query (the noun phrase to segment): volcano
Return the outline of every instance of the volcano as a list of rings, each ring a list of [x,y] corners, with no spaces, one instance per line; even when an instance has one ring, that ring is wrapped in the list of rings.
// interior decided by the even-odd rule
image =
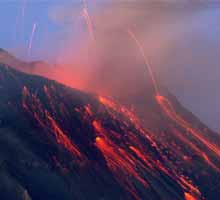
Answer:
[[[1,199],[41,199],[45,200],[56,199],[102,200],[100,199],[137,200],[197,200],[204,199],[213,200],[218,199],[220,192],[219,178],[220,166],[220,151],[218,145],[220,141],[220,137],[209,129],[181,105],[174,96],[164,89],[162,94],[147,94],[148,102],[138,103],[132,99],[126,102],[122,100],[111,100],[102,96],[83,92],[42,77],[21,72],[5,64],[0,64],[0,71],[0,195]],[[132,105],[136,108],[132,112],[127,108]]]

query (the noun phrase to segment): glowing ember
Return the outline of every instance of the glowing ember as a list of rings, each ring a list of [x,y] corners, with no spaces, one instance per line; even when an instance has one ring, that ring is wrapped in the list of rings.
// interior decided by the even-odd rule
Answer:
[[[130,177],[132,177],[136,179],[142,184],[146,187],[148,187],[148,182],[143,179],[140,176],[136,170],[136,165],[134,160],[130,157],[128,155],[124,150],[120,148],[118,149],[114,144],[109,141],[100,137],[96,137],[95,142],[96,145],[100,150],[103,154],[107,162],[108,167],[110,168],[117,178],[119,182],[122,186],[126,187],[128,191],[132,194],[135,199],[140,199],[138,196],[137,192],[134,185],[132,183],[131,185]]]
[[[109,107],[114,110],[117,110],[116,104],[108,99],[104,97],[100,96],[98,97],[100,102],[105,105]]]
[[[158,103],[167,115],[170,118],[183,128],[189,132],[197,139],[202,143],[209,149],[213,152],[219,157],[220,153],[220,149],[213,144],[209,142],[204,138],[202,137],[203,133],[201,131],[197,130],[196,130],[186,121],[179,115],[176,112],[174,108],[167,98],[163,97],[165,96],[158,95],[157,94],[156,99]]]
[[[28,50],[28,55],[30,55],[32,47],[33,39],[37,28],[37,24],[35,23],[34,22],[32,29],[32,30],[29,41]]]
[[[49,112],[46,111],[46,116],[50,123],[54,134],[55,134],[56,139],[59,144],[61,144],[69,151],[74,155],[78,155],[76,156],[81,157],[81,153],[80,152],[77,148],[70,140],[67,136],[60,128],[53,118],[50,116]]]
[[[59,126],[48,111],[43,109],[41,101],[33,94],[31,94],[26,86],[25,85],[22,91],[22,96],[23,98],[22,103],[23,109],[31,115],[32,115],[42,128],[46,130],[50,128],[52,133],[53,133],[58,144],[60,144],[71,153],[75,157],[82,158],[82,155],[75,145],[74,145],[68,137]],[[46,93],[49,94],[48,90],[46,86],[44,86],[44,90],[48,92]],[[45,115],[46,119],[42,119],[43,117]]]
[[[186,200],[196,200],[198,199],[192,196],[192,195],[188,193],[184,193],[185,199]]]
[[[144,60],[144,62],[150,75],[155,91],[156,94],[159,94],[159,89],[155,78],[154,75],[153,71],[149,62],[146,56],[142,45],[137,38],[134,33],[130,30],[128,30],[128,33],[130,36],[135,42],[139,49],[142,56]]]

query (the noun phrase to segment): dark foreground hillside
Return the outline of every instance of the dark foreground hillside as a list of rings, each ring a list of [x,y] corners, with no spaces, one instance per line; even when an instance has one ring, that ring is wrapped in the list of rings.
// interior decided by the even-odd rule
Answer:
[[[85,93],[69,88],[58,83],[38,76],[29,75],[15,70],[2,64],[0,70],[0,195],[0,199],[11,200],[23,199],[60,200],[78,199],[83,200],[116,200],[142,199],[151,200],[179,200],[183,199],[187,200],[204,199],[217,199],[219,190],[218,182],[219,166],[218,149],[215,144],[207,140],[199,138],[195,141],[194,129],[190,127],[186,134],[184,129],[191,124],[176,115],[174,111],[170,111],[171,106],[165,97],[159,96],[154,100],[162,109],[154,111],[160,116],[158,129],[163,129],[165,123],[170,122],[169,134],[163,144],[160,139],[155,139],[156,135],[143,129],[134,115],[127,109],[103,97]],[[175,141],[176,151],[168,148],[171,135],[178,135],[178,139]],[[193,171],[186,171],[191,167]],[[167,137],[161,134],[161,138]],[[171,141],[170,146],[175,145]],[[185,155],[181,161],[180,157]],[[179,163],[183,164],[182,169]]]

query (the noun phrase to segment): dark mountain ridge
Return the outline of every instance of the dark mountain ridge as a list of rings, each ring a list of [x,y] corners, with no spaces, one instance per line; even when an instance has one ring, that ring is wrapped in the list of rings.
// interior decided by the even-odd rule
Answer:
[[[127,100],[120,99],[119,102],[127,106],[122,106],[115,102],[100,96],[86,93],[70,88],[51,80],[38,76],[22,73],[2,63],[0,69],[0,169],[0,199],[114,199],[182,199],[189,200],[202,199],[217,200],[220,193],[219,176],[220,168],[219,147],[220,137],[210,130],[191,113],[181,106],[177,99],[165,89],[156,95],[149,91],[144,101],[137,101],[141,94]],[[138,118],[125,107],[135,107],[133,111]]]
[[[0,132],[1,182],[0,193],[1,199],[127,199],[184,199],[184,192],[188,194],[200,195],[197,191],[193,191],[185,184],[178,179],[176,172],[172,173],[161,156],[156,146],[144,130],[134,123],[131,115],[125,108],[121,108],[104,98],[86,94],[41,77],[28,75],[17,71],[9,67],[0,65],[0,88],[1,96],[0,100],[1,120]]]

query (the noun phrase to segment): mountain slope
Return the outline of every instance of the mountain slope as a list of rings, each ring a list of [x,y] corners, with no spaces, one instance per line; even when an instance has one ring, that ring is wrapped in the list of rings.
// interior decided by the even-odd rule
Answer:
[[[6,190],[16,187],[23,196],[29,196],[26,183],[14,176],[12,172],[20,169],[9,170],[8,161],[15,159],[19,163],[20,157],[11,159],[12,153],[6,158],[7,162],[3,159],[8,152],[17,152],[16,146],[27,152],[32,152],[31,159],[35,156],[43,162],[41,166],[46,166],[45,171],[39,173],[51,174],[47,178],[43,176],[42,180],[52,179],[56,183],[52,189],[47,187],[51,182],[44,184],[45,189],[40,197],[42,188],[35,191],[30,196],[34,198],[48,199],[57,192],[60,198],[90,199],[91,195],[95,199],[105,198],[114,199],[146,199],[146,197],[153,199],[200,199],[217,200],[220,194],[220,147],[220,137],[209,129],[196,117],[181,105],[178,101],[167,89],[161,88],[156,96],[150,83],[144,87],[133,91],[132,95],[124,97],[117,94],[113,98],[127,107],[131,107],[137,118],[126,108],[104,97],[87,94],[68,88],[53,81],[36,76],[27,75],[2,65],[0,72],[0,91],[2,95],[0,99],[0,124],[2,134],[2,153],[0,157],[2,165],[2,179],[7,187],[0,190]],[[7,62],[14,57],[3,50],[0,53],[7,54],[10,59],[6,60],[0,58],[1,62],[9,64],[14,67],[23,71],[35,73],[35,67],[39,72],[39,66],[43,70],[39,73],[45,76],[43,66],[48,69],[48,65],[41,62],[26,63],[23,68],[22,61]],[[36,179],[32,177],[27,184],[36,183]],[[22,161],[32,166],[32,161]],[[8,144],[8,140],[12,140],[16,143]],[[73,175],[78,182],[71,181]],[[72,168],[77,166],[77,170],[73,172]],[[72,175],[67,179],[67,172]],[[146,190],[147,183],[151,186]],[[11,179],[10,185],[6,180]],[[86,177],[84,181],[81,181],[82,177]],[[73,187],[78,187],[73,192]],[[40,187],[37,184],[34,188]],[[91,185],[95,187],[90,189]]]
[[[179,171],[179,173],[191,178],[201,191],[205,199],[216,200],[219,198],[220,192],[220,186],[219,182],[220,178],[220,136],[216,133],[212,131],[195,116],[180,104],[178,100],[164,88],[160,88],[159,94],[147,94],[143,91],[129,99],[125,99],[119,100],[128,107],[132,107],[135,114],[137,115],[145,129],[149,131],[149,135],[157,142],[158,146],[162,145],[161,154],[167,157],[173,168]],[[141,95],[143,100],[139,100]]]
[[[161,149],[150,136],[150,133],[141,128],[133,115],[125,108],[103,97],[86,94],[41,77],[24,74],[2,64],[0,70],[0,150],[0,193],[1,199],[129,199],[165,199],[169,200],[182,199],[202,199],[199,189],[194,184],[189,177],[185,177],[169,164],[168,158],[161,153]]]

